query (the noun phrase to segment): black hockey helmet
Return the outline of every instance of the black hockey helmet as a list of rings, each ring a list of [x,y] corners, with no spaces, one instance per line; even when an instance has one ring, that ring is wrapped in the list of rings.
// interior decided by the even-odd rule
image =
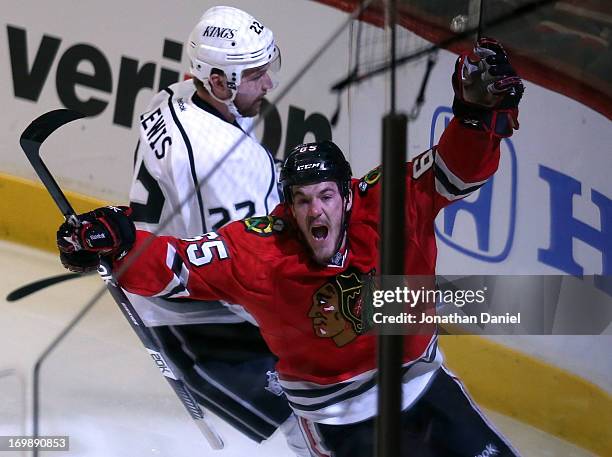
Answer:
[[[285,160],[281,169],[280,180],[285,200],[288,204],[292,202],[291,186],[312,184],[327,181],[335,181],[343,198],[348,196],[352,171],[349,163],[345,158],[339,147],[329,140],[321,142],[305,143],[294,147]]]

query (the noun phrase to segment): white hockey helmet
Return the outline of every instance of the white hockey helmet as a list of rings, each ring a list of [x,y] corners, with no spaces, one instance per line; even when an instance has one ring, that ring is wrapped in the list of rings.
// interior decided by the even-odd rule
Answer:
[[[236,8],[225,6],[217,6],[206,10],[191,33],[186,46],[188,56],[190,60],[190,71],[192,75],[203,83],[212,95],[209,79],[211,72],[214,68],[222,70],[226,74],[228,87],[233,91],[232,100],[241,81],[242,72],[247,69],[259,67],[271,63],[280,66],[280,53],[275,43],[272,31],[264,26],[248,13]]]

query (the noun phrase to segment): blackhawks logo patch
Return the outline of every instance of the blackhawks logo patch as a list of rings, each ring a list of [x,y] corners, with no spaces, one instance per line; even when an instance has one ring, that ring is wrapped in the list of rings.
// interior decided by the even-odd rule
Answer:
[[[248,232],[252,232],[260,236],[267,237],[284,230],[285,226],[284,220],[278,217],[267,215],[269,216],[252,217],[244,220],[245,227]]]
[[[370,329],[370,320],[371,309],[369,305],[373,290],[372,273],[363,275],[356,269],[352,267],[346,271],[337,275],[321,286],[312,297],[308,317],[312,320],[312,324],[315,335],[321,338],[330,338],[339,347],[345,346]]]
[[[368,172],[359,182],[358,186],[360,193],[366,193],[368,189],[376,184],[380,179],[382,171],[380,166]]]

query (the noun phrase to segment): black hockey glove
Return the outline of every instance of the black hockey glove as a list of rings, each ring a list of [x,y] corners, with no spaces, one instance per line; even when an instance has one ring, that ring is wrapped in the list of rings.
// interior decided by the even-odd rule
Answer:
[[[60,259],[64,267],[73,272],[82,273],[97,269],[101,256],[107,256],[113,259],[119,259],[127,253],[135,241],[135,226],[129,217],[131,213],[131,209],[127,207],[120,207],[108,206],[77,216],[80,224],[77,228],[65,221],[57,231],[57,245],[60,251]]]
[[[453,104],[453,112],[464,124],[469,125],[489,131],[500,137],[510,137],[514,129],[519,129],[518,116],[518,106],[524,91],[523,83],[509,62],[507,53],[498,41],[488,38],[481,38],[476,43],[472,52],[460,55],[457,59],[452,79],[455,96]]]

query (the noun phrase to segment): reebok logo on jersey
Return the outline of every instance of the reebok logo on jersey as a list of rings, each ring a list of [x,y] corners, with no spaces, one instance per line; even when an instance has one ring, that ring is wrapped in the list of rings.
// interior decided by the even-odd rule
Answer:
[[[490,457],[501,454],[497,448],[496,448],[494,444],[487,444],[484,451],[481,453],[474,456],[477,457]]]
[[[101,234],[93,234],[89,236],[90,239],[95,240],[99,239],[103,239],[105,238],[105,234],[103,233],[99,233]]]
[[[227,28],[212,26],[207,26],[201,35],[204,37],[208,37],[228,39],[233,39],[237,30],[235,29]]]

